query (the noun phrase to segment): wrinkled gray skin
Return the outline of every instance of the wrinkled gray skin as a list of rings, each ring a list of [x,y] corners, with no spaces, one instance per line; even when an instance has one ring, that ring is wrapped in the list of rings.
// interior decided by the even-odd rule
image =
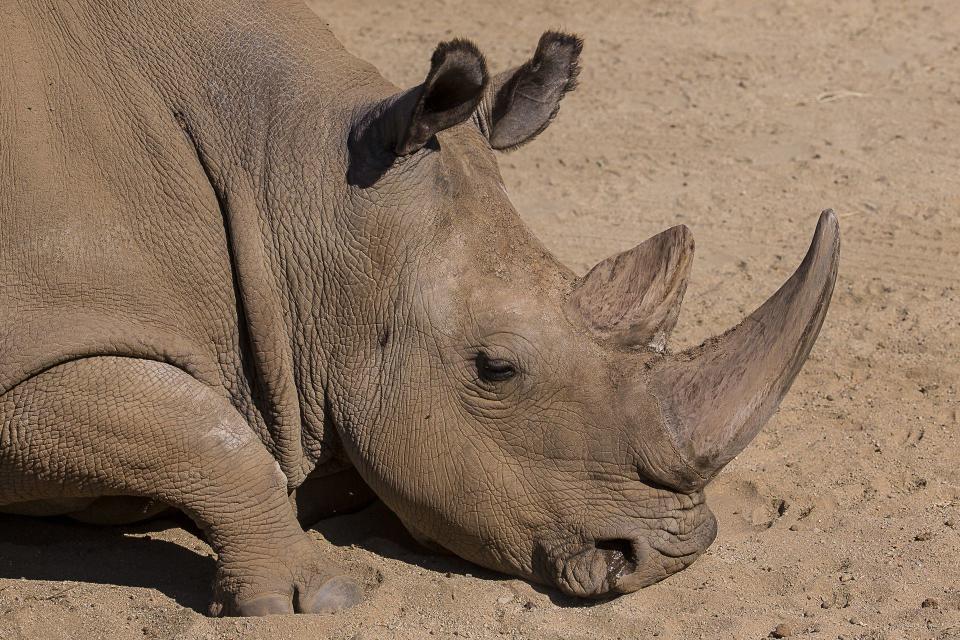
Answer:
[[[213,613],[246,615],[334,611],[360,600],[358,585],[322,560],[297,521],[350,505],[346,487],[366,483],[420,539],[482,565],[590,598],[634,591],[686,567],[712,543],[717,523],[704,502],[703,486],[757,433],[795,377],[821,325],[836,273],[837,220],[824,213],[811,251],[795,277],[746,323],[695,350],[674,357],[664,351],[688,276],[693,243],[686,228],[675,228],[577,278],[533,238],[509,202],[497,169],[495,150],[522,145],[546,127],[576,76],[579,40],[546,33],[532,62],[490,79],[477,49],[461,40],[439,46],[425,84],[403,93],[347,52],[304,6],[282,3],[150,2],[130,13],[114,2],[76,0],[47,6],[6,2],[0,10],[0,101],[0,506],[9,513],[68,514],[92,522],[131,522],[173,506],[192,516],[219,554]]]

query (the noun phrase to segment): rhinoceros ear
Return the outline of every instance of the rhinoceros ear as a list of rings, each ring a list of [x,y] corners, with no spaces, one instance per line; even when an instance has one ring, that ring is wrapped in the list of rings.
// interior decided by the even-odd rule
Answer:
[[[531,140],[544,130],[558,113],[560,102],[565,94],[575,88],[583,42],[578,36],[551,31],[542,34],[533,58],[517,68],[498,74],[491,82],[475,117],[480,130],[486,135],[494,149],[507,150],[518,147]]]
[[[369,110],[354,129],[353,136],[384,147],[399,156],[411,154],[427,145],[437,133],[465,121],[471,116],[482,98],[488,79],[485,60],[475,45],[467,40],[458,39],[438,45],[432,56],[430,70],[423,84],[386,99]]]
[[[633,348],[651,348],[662,353],[665,349],[668,337],[676,324],[693,260],[694,244],[692,235],[686,226],[679,225],[662,232],[631,249],[600,262],[578,282],[568,301],[568,307],[596,336],[622,347]]]

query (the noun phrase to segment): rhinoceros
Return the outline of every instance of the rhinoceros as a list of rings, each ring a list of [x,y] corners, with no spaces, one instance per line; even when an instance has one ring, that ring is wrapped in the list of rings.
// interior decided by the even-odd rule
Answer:
[[[573,35],[547,31],[526,63],[492,76],[475,44],[458,38],[435,47],[424,82],[401,91],[342,46],[318,17],[296,2],[56,0],[2,4],[0,18],[0,369],[0,505],[5,513],[70,516],[87,522],[130,523],[173,507],[196,521],[217,554],[211,611],[215,615],[333,612],[365,597],[358,582],[328,562],[300,522],[352,505],[370,490],[423,542],[478,564],[589,599],[633,592],[687,567],[712,543],[718,526],[703,497],[705,485],[746,446],[776,409],[808,355],[823,322],[837,273],[839,234],[836,215],[825,210],[803,262],[781,289],[737,327],[690,350],[674,354],[666,348],[690,274],[694,246],[690,230],[679,225],[602,262],[580,278],[553,257],[522,222],[505,192],[494,153],[527,144],[549,125],[577,78],[582,41]]]

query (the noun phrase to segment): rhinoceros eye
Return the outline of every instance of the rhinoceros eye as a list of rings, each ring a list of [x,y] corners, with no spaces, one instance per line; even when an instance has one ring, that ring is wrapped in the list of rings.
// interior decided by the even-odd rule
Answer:
[[[506,360],[490,358],[484,351],[477,354],[475,361],[477,373],[480,380],[486,382],[502,382],[513,378],[517,372],[513,364]]]

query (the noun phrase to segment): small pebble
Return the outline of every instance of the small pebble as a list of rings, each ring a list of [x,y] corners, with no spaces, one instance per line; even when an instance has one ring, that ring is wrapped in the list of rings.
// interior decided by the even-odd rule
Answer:
[[[786,638],[792,636],[797,632],[793,624],[786,622],[784,622],[777,625],[770,634],[771,637],[776,638]]]
[[[927,598],[921,602],[921,608],[935,608],[933,609],[939,608],[939,603],[936,599],[932,598]]]

